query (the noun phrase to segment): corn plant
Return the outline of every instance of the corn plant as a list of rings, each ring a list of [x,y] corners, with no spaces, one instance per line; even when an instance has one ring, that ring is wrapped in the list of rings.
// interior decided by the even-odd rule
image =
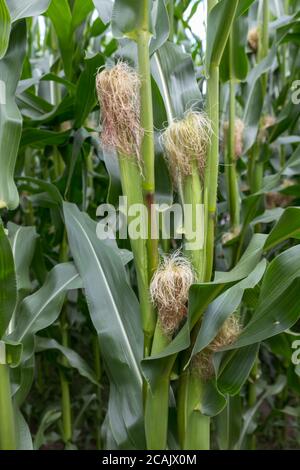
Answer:
[[[297,345],[299,341],[300,229],[299,189],[300,159],[299,134],[299,0],[190,0],[52,0],[32,1],[0,0],[0,421],[0,449],[70,449],[191,450],[299,447],[299,401],[300,387]]]

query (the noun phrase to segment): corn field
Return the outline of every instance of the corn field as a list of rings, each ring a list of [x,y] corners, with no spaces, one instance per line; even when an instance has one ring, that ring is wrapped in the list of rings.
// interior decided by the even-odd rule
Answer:
[[[0,450],[241,450],[300,449],[300,0],[0,0]]]

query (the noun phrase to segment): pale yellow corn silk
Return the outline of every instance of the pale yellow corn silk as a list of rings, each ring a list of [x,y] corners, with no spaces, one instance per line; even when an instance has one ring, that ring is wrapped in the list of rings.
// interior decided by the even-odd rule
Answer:
[[[260,124],[260,128],[258,136],[258,140],[261,142],[265,142],[266,141],[268,136],[268,131],[266,131],[276,123],[276,119],[274,116],[270,115],[266,115],[262,117]]]
[[[198,164],[200,175],[203,176],[206,163],[206,155],[212,132],[211,124],[207,117],[204,113],[193,111],[188,111],[182,120],[175,121],[168,126],[161,135],[161,140],[167,162],[172,176],[176,184],[179,178],[191,175],[192,171],[192,161],[196,160]]]
[[[240,333],[241,329],[241,326],[238,315],[233,314],[227,318],[217,335],[211,343],[203,350],[194,356],[191,362],[191,368],[192,372],[199,376],[202,380],[206,381],[210,379],[214,376],[213,357],[214,353],[231,344],[236,340]]]
[[[259,34],[258,27],[256,26],[252,28],[251,28],[248,33],[247,40],[250,47],[254,52],[257,52],[258,48],[259,40]]]
[[[237,118],[235,121],[234,131],[235,147],[234,154],[235,152],[235,158],[237,159],[242,156],[243,152],[243,144],[245,124],[244,123],[241,119]],[[229,122],[225,121],[223,126],[224,138],[224,147],[226,147],[227,143],[229,126]]]
[[[163,331],[166,335],[171,337],[176,331],[187,312],[187,305],[189,289],[195,279],[191,263],[176,251],[174,254],[164,257],[152,279],[150,287],[150,293],[152,302],[157,309],[160,323]]]
[[[113,148],[125,155],[137,158],[139,164],[141,159],[140,152],[140,148],[144,133],[140,121],[140,93],[141,81],[137,71],[124,62],[119,61],[115,66],[109,69],[103,69],[98,71],[96,78],[96,86],[101,112],[101,118],[102,126],[101,137],[103,145],[109,148]]]

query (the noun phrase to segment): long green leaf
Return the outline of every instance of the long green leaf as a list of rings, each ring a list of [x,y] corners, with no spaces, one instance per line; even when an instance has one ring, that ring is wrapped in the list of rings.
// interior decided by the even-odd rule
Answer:
[[[102,66],[104,65],[104,58],[101,54],[96,54],[91,57],[87,57],[85,60],[85,65],[84,69],[81,74],[78,82],[75,101],[74,105],[75,119],[75,127],[79,127],[83,125],[89,114],[95,106],[97,102],[97,98],[94,90],[95,76],[96,71]]]
[[[253,420],[255,415],[265,399],[273,395],[279,394],[283,389],[286,383],[286,377],[280,375],[277,380],[273,385],[266,386],[266,390],[261,395],[257,401],[254,406],[247,410],[243,417],[243,421],[244,419],[242,430],[238,442],[236,446],[237,449],[241,449],[244,439],[246,435],[250,428],[250,426]]]
[[[244,329],[235,343],[225,349],[234,349],[260,342],[284,331],[294,325],[300,316],[300,298],[299,294],[300,280],[300,244],[287,250],[275,258],[269,265],[263,280],[258,304],[251,319]]]
[[[228,288],[249,276],[255,268],[261,259],[263,251],[263,246],[267,236],[260,234],[255,234],[252,239],[247,249],[238,264],[230,272],[216,272],[214,281],[209,283],[195,284],[191,286],[189,296],[189,307],[188,320],[174,339],[160,354],[144,360],[142,364],[144,374],[151,386],[155,386],[161,375],[164,374],[167,367],[166,361],[172,360],[172,357],[190,346],[190,332],[191,328],[208,307],[211,302]],[[210,385],[215,389],[216,385]]]
[[[266,269],[266,261],[262,260],[257,266],[249,275],[248,277],[227,290],[227,291],[215,299],[209,306],[204,315],[199,332],[196,339],[194,347],[192,351],[192,356],[198,353],[206,347],[215,337],[222,326],[225,320],[237,310],[242,300],[245,289],[253,289],[260,281]]]
[[[15,209],[19,202],[18,193],[14,181],[14,171],[20,139],[22,121],[21,116],[15,101],[15,93],[18,81],[20,77],[25,53],[26,43],[26,29],[25,22],[22,21],[14,26],[11,33],[9,47],[5,56],[0,62],[0,94],[1,98],[0,103],[0,165],[1,169],[0,176],[0,208],[6,207],[9,209]],[[3,98],[1,92],[4,88]]]
[[[269,250],[280,243],[281,243],[289,238],[299,238],[300,234],[300,207],[288,207],[283,213],[277,223],[272,230],[269,235],[264,246],[265,250]]]
[[[257,356],[259,348],[259,344],[255,344],[231,351],[227,353],[222,357],[222,361],[217,370],[217,383],[219,391],[225,395],[228,394],[233,396],[239,393],[242,387],[249,376],[255,360]]]
[[[56,350],[62,353],[67,360],[70,366],[78,371],[80,375],[81,375],[96,385],[99,385],[94,372],[89,366],[83,358],[75,351],[69,348],[63,346],[54,339],[38,336],[36,336],[35,341],[35,351],[38,352],[49,350]]]
[[[16,432],[17,448],[19,450],[33,450],[33,446],[32,439],[29,427],[24,418],[20,410],[15,405],[14,409],[15,425]]]
[[[113,7],[113,0],[93,0],[94,5],[97,10],[98,13],[100,18],[104,24],[106,24],[110,22],[112,17]]]
[[[31,287],[30,272],[30,266],[34,253],[36,241],[38,236],[34,227],[23,227],[9,222],[7,226],[8,230],[8,234],[11,245],[15,266],[19,299],[26,291],[30,291]]]
[[[71,78],[72,74],[72,62],[74,45],[72,25],[72,15],[69,4],[67,0],[52,0],[48,9],[47,14],[51,20],[53,24],[58,40],[59,46],[61,53],[65,73],[67,78]]]
[[[246,45],[247,39],[246,35],[247,29],[247,23],[245,17],[239,17],[234,20],[231,33],[233,37],[233,41],[234,47],[232,53],[232,62],[230,66],[229,53],[229,40],[228,40],[222,59],[220,67],[220,76],[223,82],[233,79],[243,81],[246,79],[248,72],[248,58],[246,52]]]
[[[17,300],[17,293],[15,272],[13,256],[10,244],[7,235],[5,234],[3,225],[0,219],[0,339],[4,335],[14,311]]]
[[[14,22],[20,19],[39,15],[45,12],[50,4],[51,0],[7,0],[7,4],[10,11],[12,21]]]
[[[74,204],[64,203],[64,212],[70,246],[75,263],[80,273],[84,286],[92,321],[98,334],[107,372],[111,379],[120,390],[120,400],[119,409],[130,437],[139,449],[143,444],[143,433],[140,427],[142,416],[142,378],[140,367],[143,351],[142,329],[140,322],[139,306],[136,297],[128,284],[122,261],[115,250],[111,249],[96,236],[96,232],[91,230],[84,216]],[[118,429],[113,429],[116,423],[112,422],[113,432],[117,440]]]
[[[191,108],[199,105],[201,99],[201,95],[196,81],[193,63],[190,55],[184,52],[180,46],[167,42],[159,49],[153,57],[151,62],[152,72],[155,80],[158,86],[165,105],[168,121],[171,122],[174,118],[178,119],[182,118],[185,112]]]
[[[9,10],[7,6],[6,0],[0,0],[0,60],[5,54],[9,43],[9,39],[11,28],[11,21],[10,14]]]
[[[275,59],[276,48],[274,46],[270,51],[267,57],[256,65],[248,74],[246,89],[246,101],[244,109],[244,115],[243,120],[245,124],[244,145],[244,152],[247,152],[251,148],[255,141],[257,134],[260,119],[263,105],[261,82],[260,78],[272,67]]]
[[[220,0],[212,9],[209,13],[207,23],[207,34],[206,63],[206,72],[209,76],[211,65],[213,64],[219,67],[227,41],[236,12],[239,1],[237,0]]]
[[[43,286],[36,292],[23,300],[18,309],[16,317],[16,326],[14,331],[9,335],[8,339],[23,343],[23,361],[27,360],[33,352],[34,348],[34,334],[50,325],[56,320],[59,315],[65,299],[66,294],[69,290],[81,288],[82,285],[80,277],[76,269],[72,263],[64,263],[56,266],[51,270]]]

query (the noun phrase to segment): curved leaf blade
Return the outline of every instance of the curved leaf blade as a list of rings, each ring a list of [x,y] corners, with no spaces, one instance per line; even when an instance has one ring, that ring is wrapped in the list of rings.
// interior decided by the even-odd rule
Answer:
[[[36,336],[35,341],[35,351],[38,352],[49,350],[55,350],[60,351],[67,360],[70,366],[78,371],[80,375],[88,379],[88,380],[96,385],[99,385],[97,379],[93,370],[89,366],[83,358],[75,351],[69,348],[63,346],[54,339],[38,336]]]
[[[10,222],[7,224],[8,233],[15,265],[18,293],[18,297],[23,296],[26,291],[30,291],[31,287],[30,272],[29,274],[31,262],[34,254],[37,236],[35,227],[27,227],[19,226]]]
[[[260,342],[278,334],[293,326],[300,316],[300,298],[299,294],[300,280],[300,244],[287,250],[275,258],[268,267],[262,283],[258,304],[251,319],[242,332],[236,342],[223,349],[226,350],[234,349]]]
[[[70,247],[76,265],[80,273],[86,293],[91,318],[99,337],[100,345],[107,372],[111,380],[120,389],[120,406],[119,410],[125,423],[130,438],[138,448],[144,445],[144,435],[142,425],[142,377],[140,369],[140,363],[143,353],[143,343],[138,302],[127,281],[121,257],[114,250],[97,238],[96,233],[86,221],[86,215],[82,214],[74,204],[64,203],[64,212]],[[117,440],[118,430],[114,428],[116,422],[112,422],[112,432]]]
[[[15,270],[13,256],[10,244],[7,236],[5,233],[1,218],[0,220],[0,339],[4,335],[14,311],[17,300],[17,292]]]
[[[65,296],[68,290],[77,289],[82,287],[81,279],[76,269],[72,263],[64,263],[56,266],[50,271],[43,286],[38,291],[24,299],[17,310],[16,319],[16,326],[14,330],[7,338],[13,341],[18,342],[23,344],[23,354],[22,361],[27,360],[33,352],[34,348],[34,334],[50,325],[56,320],[59,315],[65,299]]]
[[[10,14],[9,10],[7,6],[6,0],[0,0],[0,61],[5,54],[8,47],[11,28],[11,21]]]
[[[276,225],[274,227],[269,234],[264,247],[265,250],[269,250],[281,243],[289,238],[299,238],[300,234],[300,207],[288,207],[282,214]]]
[[[18,206],[19,198],[16,186],[14,180],[14,171],[17,155],[21,134],[22,118],[15,101],[15,95],[17,84],[21,74],[23,61],[24,60],[26,44],[26,25],[23,21],[14,26],[11,33],[9,46],[6,55],[0,62],[0,84],[4,86],[4,101],[0,101],[0,164],[1,168],[0,177],[0,208],[6,207],[13,210]]]
[[[221,61],[222,57],[236,12],[239,1],[237,0],[220,0],[212,9],[209,13],[207,21],[207,38],[206,61],[206,72],[208,76],[212,64],[219,66]]]
[[[7,4],[10,11],[12,21],[14,22],[20,19],[28,17],[37,16],[45,12],[50,4],[51,0],[22,0],[21,2],[18,0],[7,0]]]

